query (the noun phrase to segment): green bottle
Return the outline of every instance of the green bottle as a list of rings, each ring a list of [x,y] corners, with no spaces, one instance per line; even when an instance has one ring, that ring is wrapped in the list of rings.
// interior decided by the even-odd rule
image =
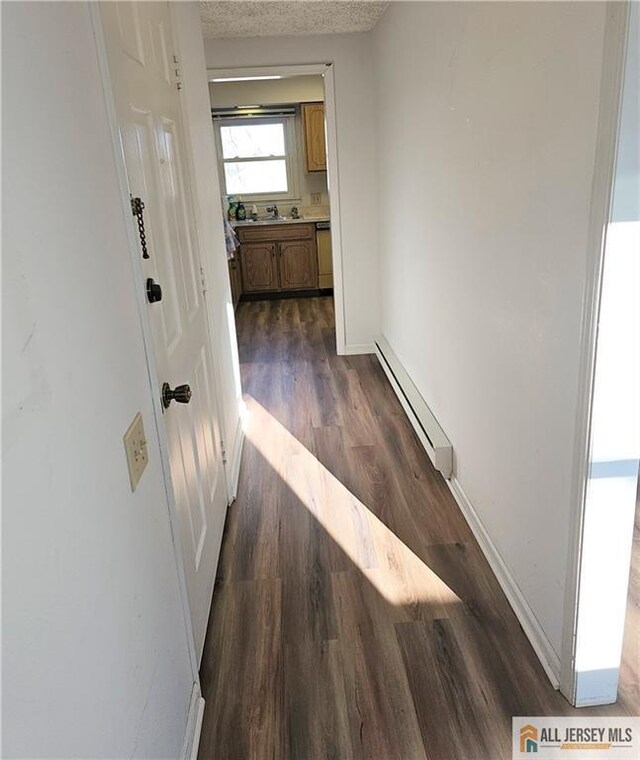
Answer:
[[[244,205],[241,201],[236,205],[235,216],[237,221],[242,221],[246,220],[246,210]]]

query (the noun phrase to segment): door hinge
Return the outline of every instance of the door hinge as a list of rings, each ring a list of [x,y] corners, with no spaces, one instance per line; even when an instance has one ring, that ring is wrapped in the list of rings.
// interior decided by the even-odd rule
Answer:
[[[221,439],[220,443],[221,445],[221,452],[223,465],[227,465],[227,453],[224,440]]]
[[[203,294],[206,294],[207,292],[206,282],[203,268],[201,265],[200,269],[202,290]]]
[[[178,91],[182,90],[182,73],[178,57],[175,55],[173,55],[173,77],[172,77]]]

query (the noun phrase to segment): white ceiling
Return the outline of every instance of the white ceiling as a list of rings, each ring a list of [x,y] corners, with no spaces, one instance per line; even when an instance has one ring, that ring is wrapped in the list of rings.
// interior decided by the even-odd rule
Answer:
[[[386,9],[388,2],[376,2],[341,0],[337,2],[330,0],[311,1],[301,0],[264,0],[249,2],[242,0],[217,0],[210,2],[199,2],[204,36],[208,38],[235,37],[251,37],[361,32],[368,31],[374,27]]]

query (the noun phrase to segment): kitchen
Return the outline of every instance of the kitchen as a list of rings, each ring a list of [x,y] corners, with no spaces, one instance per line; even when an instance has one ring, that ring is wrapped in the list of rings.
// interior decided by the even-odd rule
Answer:
[[[325,128],[324,81],[320,74],[289,76],[273,74],[249,77],[222,74],[211,78],[209,86],[219,168],[221,199],[226,230],[230,282],[234,310],[242,301],[325,296],[333,296],[333,274]]]

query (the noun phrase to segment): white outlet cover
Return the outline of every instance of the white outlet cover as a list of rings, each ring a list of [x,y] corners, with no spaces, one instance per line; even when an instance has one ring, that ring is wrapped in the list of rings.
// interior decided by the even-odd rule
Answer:
[[[147,443],[144,430],[142,414],[138,412],[123,437],[125,451],[129,472],[131,488],[132,492],[136,490],[137,485],[146,467],[148,460]]]

